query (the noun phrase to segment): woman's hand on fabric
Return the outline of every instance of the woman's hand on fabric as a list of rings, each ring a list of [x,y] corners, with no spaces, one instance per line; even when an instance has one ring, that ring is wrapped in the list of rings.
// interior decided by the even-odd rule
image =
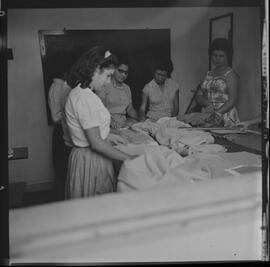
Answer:
[[[196,112],[192,113],[184,114],[182,117],[183,121],[192,125],[193,126],[200,126],[204,125],[205,122],[210,118],[211,114],[212,113],[205,113]]]
[[[141,117],[140,118],[141,123],[142,122],[146,120],[145,116]]]
[[[223,126],[224,122],[224,120],[222,114],[221,114],[217,112],[212,112],[214,113],[203,113],[205,117],[205,123],[204,127],[214,127]]]
[[[110,133],[108,137],[107,136],[107,140],[113,145],[126,144],[129,142],[127,140],[120,136],[115,134]]]
[[[218,112],[215,112],[214,115],[215,115],[214,118],[215,124],[218,125],[223,126],[224,124],[224,119],[222,114]]]
[[[178,119],[176,120],[183,121],[184,121],[184,117],[186,117],[184,115],[179,113],[176,117]]]
[[[203,109],[204,111],[204,113],[214,113],[215,111],[215,109],[213,105],[211,104],[209,105]]]
[[[117,122],[117,121],[112,118],[111,119],[110,127],[113,129],[117,129],[121,127],[120,126]]]

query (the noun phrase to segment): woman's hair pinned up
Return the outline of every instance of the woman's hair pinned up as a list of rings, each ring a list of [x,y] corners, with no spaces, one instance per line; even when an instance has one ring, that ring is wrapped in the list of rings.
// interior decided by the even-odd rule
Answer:
[[[75,63],[72,67],[70,73],[70,85],[72,88],[79,84],[84,88],[89,86],[92,80],[93,75],[95,71],[98,67],[103,68],[113,66],[117,66],[118,62],[117,57],[110,53],[108,49],[102,46],[95,46],[89,50],[84,53]]]
[[[215,38],[210,45],[208,50],[210,55],[212,55],[213,51],[223,51],[225,52],[228,59],[231,59],[233,54],[233,51],[232,46],[228,39],[224,38]]]

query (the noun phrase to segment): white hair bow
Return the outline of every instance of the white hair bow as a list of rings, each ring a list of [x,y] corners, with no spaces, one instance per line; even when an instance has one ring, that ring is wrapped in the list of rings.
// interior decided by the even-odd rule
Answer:
[[[111,55],[110,51],[107,50],[105,53],[104,59],[105,58],[106,58],[110,56]]]

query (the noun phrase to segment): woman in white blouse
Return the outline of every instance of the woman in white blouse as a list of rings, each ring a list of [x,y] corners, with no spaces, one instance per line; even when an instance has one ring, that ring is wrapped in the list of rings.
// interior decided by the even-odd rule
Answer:
[[[112,160],[123,161],[132,157],[118,150],[113,147],[113,144],[126,143],[121,137],[110,133],[110,113],[104,106],[101,100],[93,91],[101,87],[109,78],[113,74],[117,61],[116,57],[103,47],[97,46],[86,52],[74,65],[71,70],[71,86],[73,87],[67,99],[65,107],[65,115],[71,138],[74,146],[69,157],[68,170],[66,188],[66,199],[85,197],[116,191],[116,179],[114,170]]]

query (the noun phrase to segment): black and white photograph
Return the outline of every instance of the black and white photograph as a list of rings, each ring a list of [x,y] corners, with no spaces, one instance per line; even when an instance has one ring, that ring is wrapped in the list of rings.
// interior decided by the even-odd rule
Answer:
[[[0,260],[4,265],[49,265],[53,264],[86,265],[147,264],[160,263],[269,262],[269,147],[269,20],[267,0],[79,0],[75,1],[51,0],[0,0],[0,38],[1,72],[0,76],[1,150],[0,203],[1,207]]]

